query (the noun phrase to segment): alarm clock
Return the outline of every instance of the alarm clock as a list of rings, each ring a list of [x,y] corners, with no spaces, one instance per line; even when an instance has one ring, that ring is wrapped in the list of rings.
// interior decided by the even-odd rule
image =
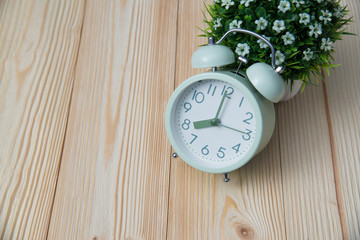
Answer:
[[[204,172],[226,174],[225,180],[228,181],[227,173],[235,170],[243,166],[267,145],[273,133],[275,125],[275,116],[274,103],[279,102],[285,93],[285,82],[279,74],[283,71],[283,67],[275,65],[275,49],[269,41],[256,33],[242,29],[232,29],[225,33],[219,41],[215,42],[213,37],[209,37],[208,45],[201,47],[193,53],[191,62],[193,68],[208,68],[212,70],[190,77],[178,86],[170,98],[165,112],[165,121],[167,136],[176,153],[189,165]],[[235,59],[234,53],[227,47],[219,44],[232,32],[238,32],[252,35],[264,41],[271,49],[272,66],[264,63],[256,63],[247,68],[246,71],[231,69],[224,69],[218,68],[234,63]],[[240,57],[241,62],[247,62],[246,58]]]

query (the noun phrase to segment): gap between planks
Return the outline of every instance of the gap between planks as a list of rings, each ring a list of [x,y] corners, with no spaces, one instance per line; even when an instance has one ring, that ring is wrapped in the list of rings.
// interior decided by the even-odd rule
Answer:
[[[169,170],[168,183],[168,187],[167,210],[167,214],[166,218],[167,218],[166,222],[165,239],[168,239],[169,217],[170,200],[171,184],[171,168],[173,157],[172,158],[172,153],[174,152],[172,147],[170,144],[169,151]],[[179,4],[180,0],[177,0],[176,28],[175,43],[175,47],[174,45],[175,50],[174,61],[174,67],[173,84],[173,88],[172,86],[173,92],[175,89],[176,79],[177,73],[177,69],[176,65],[177,61],[177,50],[179,25]]]
[[[347,239],[345,220],[343,208],[343,202],[341,194],[341,188],[339,178],[338,166],[337,161],[335,144],[334,139],[334,137],[332,125],[330,114],[330,110],[328,98],[328,94],[326,89],[325,82],[322,86],[324,97],[325,108],[329,135],[331,154],[333,166],[334,179],[337,202],[337,205],[339,213],[341,227],[342,235],[343,239]],[[324,73],[324,72],[323,68],[321,73],[323,78],[325,79],[326,77]]]
[[[72,100],[74,86],[75,78],[77,70],[77,66],[80,53],[80,47],[82,39],[84,22],[86,10],[86,5],[87,0],[84,0],[81,25],[79,40],[77,50],[77,54],[74,66],[73,65],[74,69],[72,76],[73,79],[71,88],[70,93],[70,97],[68,106],[68,110],[66,118],[65,129],[65,131],[61,149],[60,158],[58,164],[56,180],[54,192],[51,204],[50,211],[50,215],[48,224],[46,232],[46,239],[48,239],[48,236],[51,223],[52,219],[52,216],[57,189],[59,177],[60,170],[62,161],[65,143],[68,130],[69,117]]]

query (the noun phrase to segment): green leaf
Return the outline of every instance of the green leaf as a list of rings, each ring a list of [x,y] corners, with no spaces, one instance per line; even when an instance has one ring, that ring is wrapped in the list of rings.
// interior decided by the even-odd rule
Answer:
[[[248,15],[247,14],[244,18],[246,22],[251,22],[252,18],[252,17]]]
[[[286,65],[288,66],[292,66],[293,65],[300,64],[300,62],[293,62]]]
[[[256,15],[259,19],[261,17],[265,17],[266,16],[266,12],[265,8],[261,7],[257,7],[255,11],[256,13]]]
[[[303,69],[306,67],[300,66],[289,66],[289,68],[296,69]]]
[[[249,16],[254,16],[254,12],[249,8],[246,8],[245,10],[245,14]]]
[[[345,35],[356,36],[359,36],[357,34],[348,32],[344,32],[341,34]]]

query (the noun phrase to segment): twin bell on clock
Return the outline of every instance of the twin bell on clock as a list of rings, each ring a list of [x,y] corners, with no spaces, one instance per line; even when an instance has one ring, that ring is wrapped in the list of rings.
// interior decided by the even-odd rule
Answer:
[[[227,174],[243,166],[267,145],[273,133],[275,125],[275,115],[274,104],[282,99],[285,93],[285,84],[280,74],[284,68],[275,65],[275,49],[267,39],[251,31],[240,29],[232,29],[225,33],[221,39],[215,42],[212,36],[208,38],[208,45],[199,48],[192,56],[192,68],[211,68],[211,71],[195,75],[186,80],[174,91],[167,105],[165,122],[167,134],[169,140],[177,154],[189,165],[202,171],[213,173],[225,173],[225,181],[229,181]],[[218,67],[235,63],[234,53],[227,47],[219,44],[230,34],[234,32],[249,34],[262,40],[270,47],[272,53],[271,58],[271,66],[264,63],[256,63],[248,67],[245,72],[238,69],[222,69]],[[247,59],[239,57],[240,61],[246,63]]]

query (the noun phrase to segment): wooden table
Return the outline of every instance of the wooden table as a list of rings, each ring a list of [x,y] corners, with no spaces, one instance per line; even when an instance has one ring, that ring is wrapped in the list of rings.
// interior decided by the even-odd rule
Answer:
[[[164,125],[164,111],[168,100],[175,87],[190,76],[202,70],[193,70],[190,66],[191,53],[206,40],[195,36],[200,33],[195,26],[202,26],[203,1],[185,0],[106,1],[84,0],[49,1],[43,0],[1,0],[0,8],[0,239],[255,239],[360,239],[360,78],[360,37],[346,37],[336,44],[335,63],[342,63],[327,79],[327,84],[309,88],[290,101],[277,104],[277,123],[274,135],[268,147],[248,164],[239,170],[231,173],[229,183],[223,182],[223,175],[206,174],[189,167],[179,158],[171,158],[172,150],[166,136]],[[360,34],[360,4],[358,0],[345,0],[354,17],[349,31]]]

